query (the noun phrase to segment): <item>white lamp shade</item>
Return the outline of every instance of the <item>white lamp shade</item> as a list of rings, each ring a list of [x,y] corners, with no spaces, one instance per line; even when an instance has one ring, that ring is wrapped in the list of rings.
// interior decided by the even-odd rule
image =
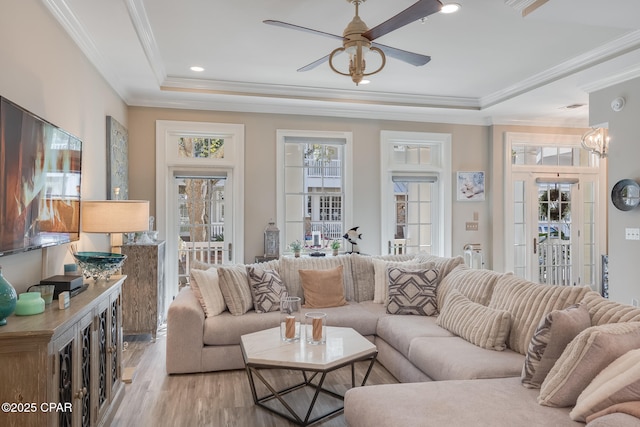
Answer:
[[[144,200],[104,200],[100,201],[83,201],[81,207],[82,227],[82,231],[89,233],[127,233],[132,232],[145,231],[149,229],[149,202]]]

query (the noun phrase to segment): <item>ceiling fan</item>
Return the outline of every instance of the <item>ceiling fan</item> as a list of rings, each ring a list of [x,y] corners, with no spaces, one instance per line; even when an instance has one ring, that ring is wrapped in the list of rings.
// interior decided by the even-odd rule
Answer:
[[[275,20],[265,20],[264,23],[325,36],[343,41],[342,47],[336,48],[329,54],[297,70],[301,72],[310,70],[327,61],[333,71],[341,75],[350,76],[356,85],[362,82],[364,77],[378,73],[383,69],[386,63],[386,56],[392,57],[416,66],[424,65],[429,62],[431,57],[398,49],[373,42],[374,40],[406,25],[440,11],[443,5],[439,0],[420,0],[408,8],[370,30],[359,16],[359,5],[367,0],[346,0],[355,5],[355,16],[345,29],[342,36],[337,35]],[[380,55],[381,61],[379,68],[371,72],[366,71],[365,55],[366,51],[373,51]],[[340,71],[333,65],[333,60],[336,55],[343,52],[349,53],[349,73]]]

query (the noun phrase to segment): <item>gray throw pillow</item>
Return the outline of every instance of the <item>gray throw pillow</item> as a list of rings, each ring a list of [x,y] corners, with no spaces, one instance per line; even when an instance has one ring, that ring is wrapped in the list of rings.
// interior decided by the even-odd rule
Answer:
[[[265,313],[279,310],[281,298],[286,289],[278,273],[274,270],[255,268],[257,267],[247,266],[247,275],[253,299],[253,305],[256,313]]]
[[[436,295],[439,277],[438,272],[435,268],[425,269],[415,269],[395,267],[389,267],[387,271],[389,279],[389,295],[387,308],[387,312],[391,314],[410,314],[428,316],[436,315],[438,313],[437,308]]]

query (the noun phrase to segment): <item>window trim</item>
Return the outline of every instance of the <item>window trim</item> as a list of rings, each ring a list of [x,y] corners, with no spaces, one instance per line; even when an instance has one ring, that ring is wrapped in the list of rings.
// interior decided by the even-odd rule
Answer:
[[[283,240],[280,248],[286,248],[290,242],[286,241],[285,230],[285,163],[284,159],[285,153],[285,144],[287,140],[292,138],[301,139],[308,139],[305,143],[313,142],[322,143],[330,143],[331,141],[340,140],[344,141],[343,181],[344,189],[343,187],[344,195],[343,206],[344,216],[343,221],[347,229],[353,222],[353,180],[352,151],[353,139],[352,132],[332,131],[292,130],[278,129],[276,132],[276,168],[277,172],[276,181],[276,224],[281,231]]]
[[[435,178],[438,196],[438,217],[436,223],[440,230],[440,240],[434,247],[439,253],[433,255],[446,256],[451,256],[452,250],[452,211],[451,146],[452,134],[438,133],[397,131],[390,131],[382,130],[380,134],[380,162],[381,180],[380,186],[381,208],[381,231],[380,254],[388,254],[388,236],[393,235],[392,224],[394,213],[392,208],[393,204],[390,198],[393,193],[393,176],[400,176],[404,177],[429,175]],[[394,144],[431,145],[439,149],[438,164],[428,165],[401,165],[393,164],[389,152]]]

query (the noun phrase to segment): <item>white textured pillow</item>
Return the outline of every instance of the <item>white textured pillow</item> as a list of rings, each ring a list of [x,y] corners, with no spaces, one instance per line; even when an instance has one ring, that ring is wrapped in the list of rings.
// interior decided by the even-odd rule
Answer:
[[[192,269],[190,272],[190,287],[196,296],[202,307],[206,317],[210,317],[218,315],[226,310],[226,304],[220,289],[218,274],[216,268],[211,268],[207,270]]]
[[[596,377],[578,397],[576,405],[570,413],[571,420],[585,422],[588,416],[616,404],[621,403],[640,400],[640,348],[628,352],[614,361],[603,370]]]
[[[231,314],[236,316],[244,314],[253,308],[253,298],[248,279],[245,265],[236,266],[218,267],[220,289]]]
[[[511,325],[511,316],[509,312],[504,310],[493,309],[474,302],[469,299],[457,290],[453,289],[447,295],[436,322],[440,326],[459,336],[473,344],[486,349],[502,351],[506,348],[506,341],[508,337]]]
[[[389,267],[405,267],[414,269],[428,269],[433,268],[434,263],[430,262],[419,262],[413,259],[404,261],[389,261],[381,259],[372,258],[371,260],[374,268],[374,303],[387,304],[388,300],[388,291],[389,279],[387,271]]]

